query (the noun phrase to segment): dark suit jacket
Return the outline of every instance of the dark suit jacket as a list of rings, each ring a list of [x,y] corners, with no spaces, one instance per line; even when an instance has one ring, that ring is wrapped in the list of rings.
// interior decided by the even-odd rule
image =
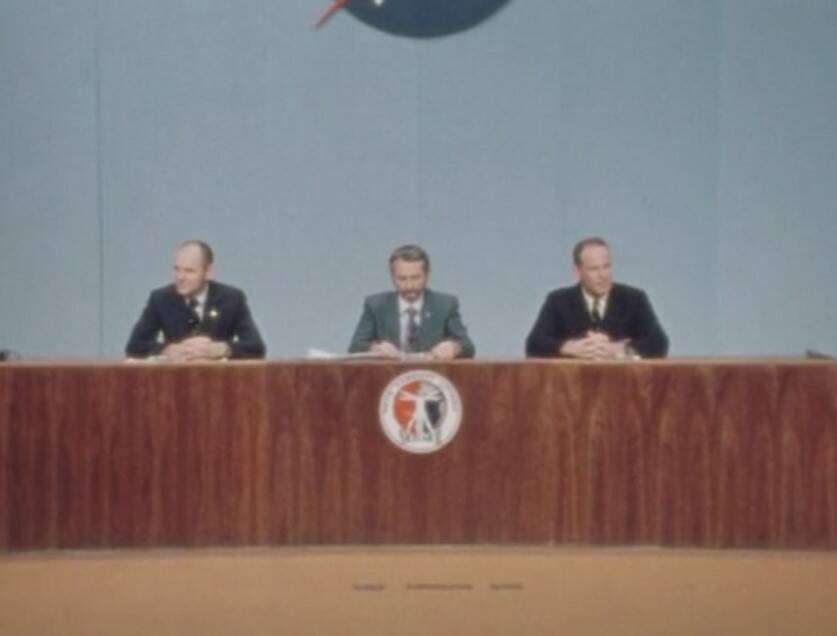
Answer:
[[[265,348],[258,330],[251,316],[244,293],[234,287],[210,280],[203,319],[197,324],[183,297],[178,294],[172,284],[152,291],[145,308],[133,329],[126,347],[126,354],[131,357],[145,357],[159,354],[166,344],[179,341],[193,335],[205,335],[214,340],[227,342],[231,349],[233,358],[264,358]]]
[[[417,351],[427,352],[440,342],[447,340],[457,341],[461,348],[459,357],[468,358],[475,356],[475,348],[460,317],[458,299],[452,295],[425,289],[422,313],[417,339]],[[394,291],[372,295],[366,298],[363,307],[362,315],[356,328],[349,348],[350,352],[367,352],[375,341],[388,341],[400,349],[400,323],[398,309],[398,294]]]
[[[642,290],[625,285],[615,283],[611,289],[606,310],[600,329],[616,340],[628,339],[630,347],[643,357],[665,357],[668,350],[668,339],[658,320],[646,295]],[[565,341],[583,336],[593,328],[592,320],[584,300],[581,284],[571,287],[554,290],[547,296],[536,321],[526,341],[526,355],[532,357],[555,357]]]

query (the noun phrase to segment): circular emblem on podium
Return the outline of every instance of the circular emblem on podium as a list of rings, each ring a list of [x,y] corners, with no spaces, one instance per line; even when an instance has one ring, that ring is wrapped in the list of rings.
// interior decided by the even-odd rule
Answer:
[[[448,379],[437,373],[425,370],[417,370],[400,374],[388,384],[381,395],[379,406],[379,419],[383,431],[390,441],[400,448],[411,453],[424,454],[438,451],[452,441],[459,429],[462,415],[462,405],[458,391]]]

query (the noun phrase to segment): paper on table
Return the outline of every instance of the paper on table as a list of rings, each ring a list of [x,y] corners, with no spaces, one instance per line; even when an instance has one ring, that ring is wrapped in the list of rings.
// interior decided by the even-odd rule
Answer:
[[[425,353],[403,353],[397,358],[393,358],[369,351],[363,352],[340,354],[314,348],[307,349],[305,358],[311,360],[354,360],[358,359],[401,360],[423,360],[428,359],[429,355]]]

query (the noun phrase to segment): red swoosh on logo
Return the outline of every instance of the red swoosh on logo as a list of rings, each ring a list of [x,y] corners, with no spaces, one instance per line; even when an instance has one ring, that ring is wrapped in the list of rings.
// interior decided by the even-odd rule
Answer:
[[[348,4],[349,0],[333,0],[331,4],[316,22],[314,28],[318,29],[324,25],[334,14]]]

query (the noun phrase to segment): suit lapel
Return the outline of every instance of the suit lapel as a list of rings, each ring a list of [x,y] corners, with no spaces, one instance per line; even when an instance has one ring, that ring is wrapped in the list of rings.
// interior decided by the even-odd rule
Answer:
[[[436,316],[437,304],[433,292],[426,288],[424,291],[424,296],[420,322],[417,339],[417,348],[421,351],[425,351],[431,348],[428,338],[433,331],[432,326]]]
[[[605,331],[612,334],[617,318],[621,314],[620,307],[621,309],[622,298],[615,285],[611,287],[605,314],[602,321],[602,326]]]
[[[400,348],[401,339],[400,336],[400,319],[398,303],[398,294],[395,292],[390,292],[386,300],[386,308],[384,314],[383,335],[385,340],[392,342],[396,346]]]
[[[176,336],[178,338],[184,337],[190,334],[191,330],[191,313],[184,297],[178,294],[173,284],[170,289],[170,293],[167,300],[173,317],[175,318],[178,332]]]
[[[573,296],[573,312],[577,321],[577,323],[580,327],[579,331],[583,333],[592,328],[592,320],[585,301],[582,288],[580,284],[576,284],[576,293]]]
[[[202,332],[209,334],[213,334],[217,317],[220,313],[220,309],[219,305],[221,301],[217,292],[217,287],[211,280],[208,284],[206,300],[200,328]]]

